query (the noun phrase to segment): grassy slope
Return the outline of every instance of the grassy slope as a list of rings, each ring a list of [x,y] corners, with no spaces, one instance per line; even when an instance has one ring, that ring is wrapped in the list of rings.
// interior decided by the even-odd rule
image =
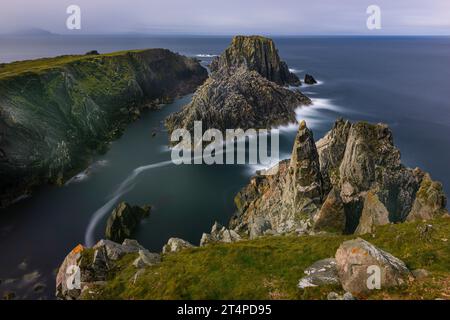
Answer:
[[[4,64],[0,64],[0,79],[12,76],[16,76],[28,72],[32,72],[37,73],[53,68],[62,66],[66,64],[87,59],[90,59],[98,57],[111,57],[125,55],[131,52],[137,53],[145,50],[128,50],[126,51],[121,51],[110,53],[98,55],[68,55],[30,60],[18,61],[10,63]]]
[[[161,265],[147,268],[134,284],[132,280],[137,270],[131,264],[136,255],[125,256],[118,264],[106,287],[99,294],[88,298],[113,299],[325,299],[329,291],[343,292],[339,287],[308,288],[304,291],[296,288],[298,281],[303,275],[303,270],[317,260],[333,256],[341,243],[356,236],[329,235],[303,236],[304,237],[288,236],[268,237],[231,244],[219,244],[201,248],[191,249],[178,253],[164,256]],[[376,291],[367,299],[421,299],[450,298],[450,243],[448,239],[450,232],[450,217],[432,220],[433,230],[428,238],[421,235],[420,228],[424,226],[424,222],[407,223],[380,227],[375,234],[363,236],[368,241],[402,259],[410,269],[424,268],[431,272],[431,276],[423,280],[417,280],[404,288]]]

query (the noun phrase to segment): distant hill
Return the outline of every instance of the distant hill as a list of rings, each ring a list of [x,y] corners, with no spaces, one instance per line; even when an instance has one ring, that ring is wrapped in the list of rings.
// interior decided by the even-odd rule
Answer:
[[[57,35],[47,30],[38,28],[26,28],[24,29],[18,29],[18,30],[7,33],[7,35],[26,36],[44,36]]]

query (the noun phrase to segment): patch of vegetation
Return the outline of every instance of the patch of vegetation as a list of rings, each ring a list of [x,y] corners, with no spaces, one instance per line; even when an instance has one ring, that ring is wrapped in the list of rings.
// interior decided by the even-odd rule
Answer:
[[[144,269],[135,280],[137,269],[131,264],[132,258],[124,257],[116,266],[117,270],[97,295],[84,298],[109,299],[326,299],[327,294],[331,291],[342,293],[342,289],[337,286],[332,286],[298,289],[297,285],[300,278],[304,276],[304,270],[317,260],[333,257],[341,242],[358,237],[354,235],[342,235],[323,234],[314,236],[274,236],[228,244],[216,244],[205,247],[186,250],[178,253],[164,255],[162,264]],[[374,233],[362,237],[382,249],[403,260],[411,270],[423,268],[431,273],[430,277],[415,281],[406,287],[388,290],[375,291],[366,299],[424,299],[449,298],[450,267],[450,246],[447,238],[450,233],[450,220],[447,216],[427,222],[413,222],[379,227]],[[426,223],[433,225],[426,241],[421,238],[421,231]]]

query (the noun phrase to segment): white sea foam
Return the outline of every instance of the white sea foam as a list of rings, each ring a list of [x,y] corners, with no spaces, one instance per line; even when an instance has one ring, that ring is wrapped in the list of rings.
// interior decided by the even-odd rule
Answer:
[[[211,58],[216,57],[219,55],[211,54],[197,54],[194,56],[201,58]]]
[[[296,74],[299,73],[303,72],[303,70],[301,70],[293,68],[289,68],[289,72]]]
[[[84,181],[88,179],[92,173],[105,166],[109,164],[108,160],[99,160],[91,165],[86,169],[76,175],[70,179],[65,183],[65,186],[67,186],[74,183],[79,183]]]

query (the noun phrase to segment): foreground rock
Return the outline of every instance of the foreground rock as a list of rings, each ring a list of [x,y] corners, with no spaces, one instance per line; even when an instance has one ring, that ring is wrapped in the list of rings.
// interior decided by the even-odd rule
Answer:
[[[441,184],[432,180],[428,174],[418,169],[407,168],[401,163],[399,150],[394,146],[392,132],[385,124],[352,123],[339,119],[325,137],[314,143],[313,135],[304,122],[300,123],[291,158],[278,164],[279,171],[272,175],[257,175],[251,179],[250,184],[242,189],[235,198],[237,212],[230,222],[230,228],[253,237],[271,233],[285,233],[300,230],[304,233],[308,233],[305,227],[320,231],[362,234],[372,232],[376,226],[408,220],[429,219],[447,214],[446,205],[446,198]]]
[[[340,283],[336,266],[336,260],[333,258],[328,258],[316,262],[303,272],[307,275],[300,280],[298,286],[301,290],[308,287],[314,287],[323,285],[338,284]]]
[[[311,100],[297,90],[292,90],[282,87],[282,85],[299,84],[298,78],[289,72],[285,63],[281,61],[272,40],[266,38],[253,36],[254,37],[235,37],[227,50],[211,64],[211,76],[195,93],[191,103],[186,106],[179,112],[173,114],[166,119],[166,126],[170,132],[178,128],[184,128],[190,131],[193,130],[194,121],[202,121],[203,129],[215,128],[223,132],[227,129],[254,129],[267,128],[296,121],[295,116],[295,109],[302,105],[311,105]]]
[[[208,244],[219,242],[228,243],[234,242],[242,240],[241,236],[233,230],[230,230],[224,227],[217,222],[213,225],[213,226],[210,234],[205,233],[203,234],[200,242],[200,246],[204,246]]]
[[[97,55],[87,55],[58,57],[33,61],[37,68],[29,69],[29,61],[0,65],[0,207],[10,204],[18,197],[31,192],[36,186],[47,183],[60,184],[84,169],[92,155],[99,151],[105,151],[109,142],[120,135],[126,124],[136,119],[141,110],[192,92],[207,78],[207,71],[196,60],[179,55],[163,49],[153,49]]]
[[[130,206],[128,203],[122,202],[115,208],[108,219],[105,233],[105,237],[109,240],[116,242],[121,242],[128,238],[130,238],[142,219],[148,217],[150,213],[150,207],[148,206],[141,207],[137,206]]]
[[[340,281],[343,289],[357,295],[367,293],[371,290],[376,289],[376,279],[372,280],[370,276],[374,275],[375,268],[379,268],[380,272],[380,285],[378,289],[405,285],[408,281],[412,279],[412,275],[406,266],[403,261],[380,249],[379,249],[363,239],[357,239],[344,242],[339,248],[336,253],[336,263]]]
[[[139,253],[135,267],[141,268],[144,266],[156,264],[160,261],[160,255],[151,253],[144,248],[135,240],[127,239],[121,244],[108,240],[101,240],[92,248],[86,248],[82,245],[78,245],[68,254],[58,270],[56,281],[56,297],[60,299],[77,299],[86,291],[98,286],[102,287],[107,279],[108,274],[113,268],[117,260],[130,253]]]
[[[162,252],[165,253],[171,253],[180,251],[184,249],[192,248],[196,247],[190,243],[189,242],[182,239],[176,238],[170,238],[167,243],[163,248]]]

